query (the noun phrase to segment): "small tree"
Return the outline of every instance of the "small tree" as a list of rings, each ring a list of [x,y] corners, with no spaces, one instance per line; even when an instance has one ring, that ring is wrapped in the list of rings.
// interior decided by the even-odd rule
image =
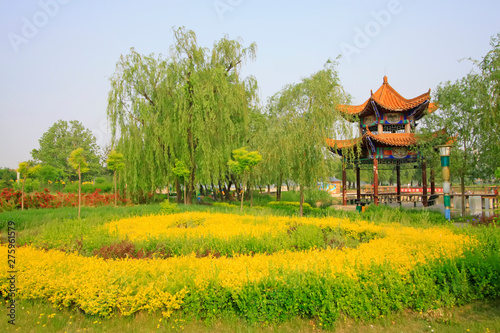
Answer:
[[[241,199],[241,205],[240,209],[243,210],[243,202],[245,187],[246,182],[248,177],[251,172],[253,167],[259,163],[262,159],[262,156],[256,151],[248,152],[245,147],[233,150],[232,154],[234,159],[228,161],[228,165],[231,171],[239,175],[243,176],[242,188]]]
[[[184,204],[187,204],[188,200],[187,201],[187,196],[186,179],[189,177],[190,173],[189,168],[188,170],[186,166],[183,161],[176,160],[175,166],[172,170],[173,174],[180,180],[178,181],[183,181],[184,185]],[[177,193],[177,196],[179,196],[179,193]]]
[[[25,193],[24,192],[26,179],[31,175],[35,174],[40,168],[40,165],[35,165],[33,161],[28,161],[24,162],[20,162],[17,171],[17,173],[18,171],[23,179],[22,182],[22,188],[21,205],[21,209],[24,210],[24,197]]]
[[[41,165],[39,170],[37,173],[38,178],[45,184],[49,183],[49,189],[52,190],[52,183],[59,179],[60,178],[62,174],[62,170],[56,168],[51,165]]]
[[[114,150],[113,150],[108,154],[107,165],[108,169],[112,170],[114,174],[114,202],[115,208],[117,205],[117,172],[124,169],[125,166],[123,154],[119,153]]]
[[[68,161],[72,168],[77,171],[79,179],[78,198],[78,219],[80,219],[81,207],[81,173],[85,173],[89,170],[83,148],[77,148],[71,152],[70,156]]]

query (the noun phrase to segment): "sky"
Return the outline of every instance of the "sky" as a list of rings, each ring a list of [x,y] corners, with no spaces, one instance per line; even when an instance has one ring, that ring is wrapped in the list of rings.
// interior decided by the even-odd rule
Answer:
[[[88,0],[0,0],[0,167],[17,168],[18,163],[31,158],[31,150],[39,147],[38,140],[57,120],[77,120],[93,132],[100,146],[107,144],[110,138],[106,116],[107,98],[110,88],[109,79],[115,71],[117,61],[132,48],[143,54],[168,54],[173,41],[173,27],[183,26],[197,34],[199,45],[208,47],[227,34],[232,39],[241,38],[245,47],[254,41],[258,48],[256,61],[245,64],[242,71],[245,76],[252,75],[259,81],[261,104],[287,84],[297,82],[321,69],[329,58],[335,59],[340,55],[338,70],[343,87],[353,98],[353,103],[361,105],[382,83],[385,74],[391,85],[407,98],[413,98],[445,82],[460,79],[474,68],[469,58],[480,59],[490,50],[490,37],[500,32],[500,1],[357,0],[302,1],[224,0],[108,0],[104,1]]]

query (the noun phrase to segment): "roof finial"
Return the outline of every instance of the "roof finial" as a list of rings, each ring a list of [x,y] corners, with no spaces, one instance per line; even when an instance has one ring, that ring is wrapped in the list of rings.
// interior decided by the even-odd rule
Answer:
[[[387,76],[384,76],[383,81],[384,84],[388,84]]]

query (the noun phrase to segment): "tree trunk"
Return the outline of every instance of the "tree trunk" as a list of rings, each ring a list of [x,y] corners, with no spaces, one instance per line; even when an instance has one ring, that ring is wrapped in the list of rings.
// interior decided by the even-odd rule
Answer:
[[[216,190],[215,185],[214,187],[213,179],[211,182],[211,188],[214,201],[217,201]]]
[[[267,194],[270,195],[270,186],[268,183],[267,188]]]
[[[224,200],[223,188],[220,181],[220,180],[218,182],[220,195],[221,201],[222,203]]]
[[[187,190],[186,191],[187,194],[186,199],[186,204],[192,204],[192,198],[194,191],[194,189],[195,173],[194,168],[191,172],[189,181],[187,186],[188,186]]]
[[[236,181],[235,186],[237,197],[237,199],[240,200],[241,198],[241,186],[240,188],[238,181],[237,183]]]
[[[114,196],[114,206],[117,207],[117,184],[116,169],[114,172],[114,193],[115,191]]]
[[[299,185],[300,191],[300,217],[304,216],[303,215],[303,209],[304,197],[304,193],[302,184]]]
[[[178,204],[182,203],[181,190],[180,183],[178,179],[175,180],[176,194],[176,200]]]
[[[187,197],[188,191],[186,187],[186,181],[184,178],[184,203],[186,206],[187,202]]]
[[[246,181],[246,177],[245,175],[243,181],[242,185],[241,202],[240,211],[242,211],[243,207],[244,193]]]
[[[281,199],[281,190],[282,178],[282,174],[280,174],[279,179],[279,183],[277,184],[276,199],[278,201],[282,200]]]
[[[250,188],[250,207],[253,207],[253,191],[251,185]]]
[[[231,197],[231,195],[230,190],[232,185],[232,181],[229,181],[228,185],[226,189],[225,194],[226,200],[231,201],[235,200]],[[235,187],[236,189],[236,184]]]
[[[22,202],[21,201],[22,212],[24,209],[24,193],[25,185],[26,177],[23,178],[22,189],[22,193],[21,200]]]
[[[461,179],[461,191],[462,195],[461,199],[462,205],[462,217],[464,217],[466,213],[465,200],[465,176],[462,176]]]
[[[79,165],[78,169],[79,181],[78,198],[79,198],[78,205],[78,219],[80,219],[81,207],[81,169]]]

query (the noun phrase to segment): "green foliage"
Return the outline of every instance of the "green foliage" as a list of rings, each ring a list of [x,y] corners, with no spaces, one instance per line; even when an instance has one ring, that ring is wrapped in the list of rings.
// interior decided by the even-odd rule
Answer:
[[[231,208],[236,208],[238,207],[234,205],[226,202],[214,202],[213,205],[215,207],[219,207],[230,208],[233,209]]]
[[[68,161],[70,154],[75,148],[79,147],[83,148],[88,161],[90,174],[94,175],[100,172],[102,168],[99,163],[98,148],[95,138],[90,130],[85,128],[78,120],[68,121],[59,120],[50,127],[42,136],[39,140],[40,149],[33,149],[31,153],[33,158],[44,165],[48,165],[60,171],[64,178],[69,177],[72,173],[72,169]]]
[[[273,209],[283,212],[291,214],[298,213],[300,208],[300,202],[280,201],[271,201],[273,202],[269,202],[266,206]],[[312,211],[313,208],[308,203],[304,203],[303,206],[303,212],[306,214]]]
[[[172,180],[176,160],[182,160],[189,171],[187,179],[187,197],[189,203],[197,183],[210,183],[214,175],[222,178],[228,175],[228,162],[232,150],[245,144],[250,136],[249,123],[250,115],[254,113],[257,100],[257,85],[254,78],[242,79],[241,66],[246,60],[255,58],[256,44],[245,47],[238,41],[224,37],[215,43],[211,49],[198,46],[195,32],[180,28],[174,30],[175,40],[168,58],[141,55],[132,49],[129,55],[122,56],[112,77],[107,111],[112,130],[113,140],[124,155],[126,165],[123,182],[127,184],[127,192],[134,197],[163,186]]]
[[[41,166],[33,161],[27,161],[25,162],[20,162],[17,171],[18,173],[19,171],[21,178],[27,179],[26,178],[35,174],[40,170]]]
[[[16,171],[8,168],[0,168],[0,189],[7,188],[12,188],[14,183],[15,180],[16,182],[17,176]]]
[[[40,181],[37,179],[31,178],[27,178],[24,183],[24,189],[25,193],[30,193],[36,191],[40,189],[41,185]],[[23,183],[21,180],[19,183],[14,183],[14,186],[11,186],[13,189],[20,190],[22,189]]]
[[[345,120],[337,109],[337,105],[345,102],[349,99],[344,93],[335,66],[336,62],[328,61],[323,69],[306,78],[302,79],[300,83],[289,85],[271,98],[268,105],[269,121],[269,127],[261,138],[263,147],[264,167],[269,169],[276,175],[282,173],[285,178],[303,186],[315,186],[318,179],[329,177],[333,156],[327,153],[327,147],[326,138],[337,138],[353,135],[352,126]]]
[[[184,162],[177,160],[176,160],[174,169],[173,167],[172,169],[172,173],[180,180],[183,181],[187,179],[190,174],[190,172],[187,168]]]
[[[37,173],[37,177],[46,185],[49,181],[53,183],[63,178],[63,174],[62,170],[58,169],[51,165],[46,164],[42,164],[38,172]]]
[[[79,173],[85,173],[89,171],[86,154],[83,148],[77,148],[71,152],[69,157],[68,159],[68,163],[69,163],[71,167]]]
[[[125,166],[123,154],[119,153],[114,150],[113,150],[109,153],[107,161],[107,168],[113,171],[118,171],[123,170]]]
[[[262,156],[256,151],[248,152],[246,148],[242,147],[232,151],[232,158],[234,159],[228,161],[229,170],[240,175],[246,173],[250,173],[253,167],[259,163],[262,159]]]
[[[103,193],[109,193],[113,192],[113,183],[111,182],[106,181],[99,183],[98,184],[97,181],[93,184],[83,184],[81,185],[81,189],[82,193],[92,193],[98,190]],[[78,182],[74,182],[66,185],[65,186],[62,190],[62,192],[69,193],[74,193],[78,192]]]
[[[162,213],[167,214],[172,214],[180,212],[180,211],[179,207],[177,203],[171,203],[170,201],[166,200],[164,200],[164,201],[160,203],[161,211]]]

